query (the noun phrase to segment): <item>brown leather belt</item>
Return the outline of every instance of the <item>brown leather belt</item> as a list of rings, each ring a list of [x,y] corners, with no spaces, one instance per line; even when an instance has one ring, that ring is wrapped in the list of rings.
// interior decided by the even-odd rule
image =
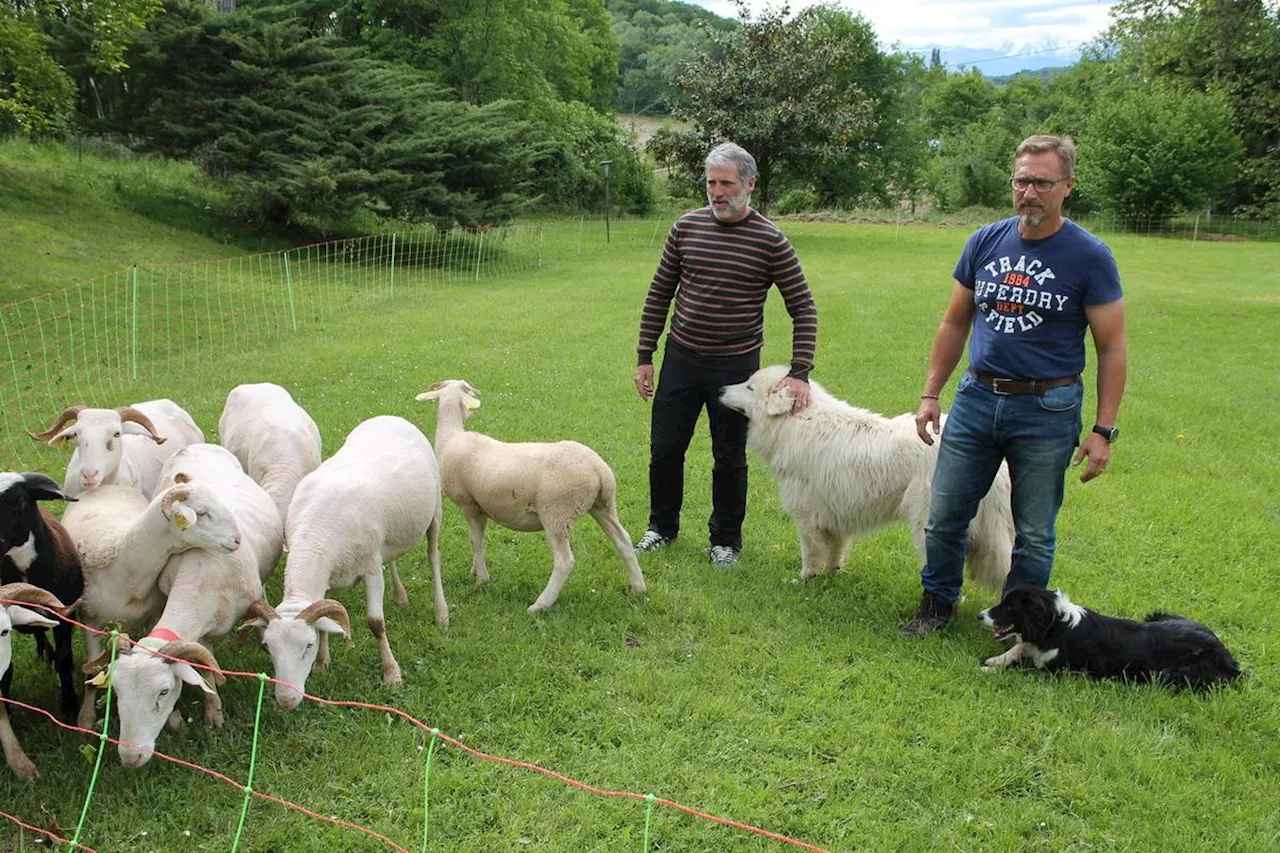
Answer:
[[[991,389],[998,395],[1033,395],[1040,396],[1050,389],[1074,383],[1080,381],[1079,375],[1042,380],[1027,380],[998,377],[990,373],[976,371],[971,369],[970,372],[977,381]]]

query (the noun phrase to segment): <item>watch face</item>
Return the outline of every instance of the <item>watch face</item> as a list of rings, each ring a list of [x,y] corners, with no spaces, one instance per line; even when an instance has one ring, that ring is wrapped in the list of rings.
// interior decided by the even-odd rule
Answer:
[[[1119,437],[1119,427],[1106,427],[1095,425],[1093,431],[1103,436],[1109,443],[1114,443]]]

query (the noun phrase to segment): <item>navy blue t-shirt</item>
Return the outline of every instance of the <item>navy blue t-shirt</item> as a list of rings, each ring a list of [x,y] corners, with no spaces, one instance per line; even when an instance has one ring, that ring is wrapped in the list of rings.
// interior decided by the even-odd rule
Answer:
[[[1118,269],[1109,248],[1100,240],[1069,219],[1050,237],[1036,240],[1026,239],[1019,234],[1017,216],[985,226],[970,236],[953,273],[959,283],[973,290],[976,310],[970,342],[970,361],[976,370],[1014,379],[1051,379],[1081,374],[1085,366],[1084,333],[1088,325],[1083,307],[1114,302],[1122,297]]]

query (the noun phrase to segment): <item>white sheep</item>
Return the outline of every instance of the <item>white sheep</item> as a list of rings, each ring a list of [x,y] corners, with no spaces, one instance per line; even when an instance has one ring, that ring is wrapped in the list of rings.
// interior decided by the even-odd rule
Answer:
[[[156,487],[161,468],[168,459],[187,445],[204,441],[203,433],[188,413],[171,400],[157,399],[114,409],[101,409],[73,406],[65,409],[51,428],[43,433],[26,432],[32,438],[58,448],[67,440],[77,444],[66,471],[64,491],[72,497],[100,485],[115,484],[137,487],[142,494],[150,496]]]
[[[437,462],[429,441],[415,425],[399,417],[379,416],[362,422],[350,433],[341,448],[299,484],[289,509],[287,532],[288,546],[282,602],[273,609],[264,601],[254,603],[243,629],[259,628],[274,665],[277,702],[288,710],[301,703],[309,672],[321,670],[328,662],[328,634],[340,633],[350,642],[350,620],[343,604],[325,597],[329,589],[343,590],[364,581],[367,624],[378,642],[385,684],[401,684],[401,672],[387,641],[383,606],[384,586],[383,565],[390,565],[396,604],[408,604],[394,561],[425,537],[434,590],[436,625],[448,625],[448,610],[441,579],[438,540],[442,522],[442,502]]]
[[[484,533],[488,518],[519,532],[544,530],[553,556],[553,571],[545,588],[527,612],[534,613],[552,607],[575,564],[570,545],[570,531],[578,519],[589,512],[618,551],[629,576],[631,592],[645,593],[644,579],[628,535],[617,517],[615,475],[605,461],[593,450],[573,440],[550,443],[504,443],[482,434],[464,430],[464,421],[480,403],[478,391],[462,379],[437,382],[416,398],[420,401],[436,401],[439,405],[435,442],[444,493],[458,506],[468,523],[477,583],[485,583],[489,579],[484,556]]]
[[[13,583],[0,586],[0,680],[9,673],[12,662],[12,629],[16,626],[26,626],[34,628],[54,628],[61,623],[44,611],[26,608],[21,603],[36,604],[65,612],[62,602],[46,590],[27,583]],[[7,703],[0,701],[0,742],[7,764],[19,778],[27,780],[38,778],[39,774],[36,767],[25,754],[12,729],[7,710]],[[20,603],[6,604],[6,600]]]
[[[234,515],[240,534],[240,547],[228,553],[195,547],[169,557],[157,585],[167,600],[158,621],[149,634],[118,657],[111,675],[118,703],[121,731],[120,760],[127,766],[136,767],[146,763],[152,754],[157,735],[173,711],[182,683],[197,685],[206,692],[205,719],[210,726],[222,725],[221,705],[215,686],[222,676],[213,674],[213,685],[190,664],[216,668],[216,660],[199,641],[229,632],[246,613],[251,603],[262,598],[262,579],[274,567],[282,552],[283,531],[275,504],[263,489],[246,475],[231,452],[213,444],[193,444],[169,459],[161,473],[161,482],[176,482],[178,474],[209,484]],[[158,654],[180,659],[170,661]]]
[[[159,577],[170,556],[192,548],[205,548],[213,552],[232,552],[240,546],[240,535],[235,516],[209,484],[192,480],[186,473],[179,473],[175,484],[163,489],[150,502],[131,486],[106,485],[84,492],[76,503],[70,504],[61,521],[77,544],[85,580],[83,597],[78,611],[79,621],[90,629],[103,629],[109,621],[149,626],[160,613],[166,601],[158,586]],[[87,685],[78,721],[81,728],[93,728],[95,688]],[[103,652],[99,634],[85,630],[85,658],[94,659]]]
[[[283,522],[287,523],[288,506],[299,481],[321,464],[322,442],[320,432],[314,420],[292,397],[286,389],[273,383],[240,384],[229,393],[219,421],[219,442],[236,456],[247,474],[262,486],[274,500]]]

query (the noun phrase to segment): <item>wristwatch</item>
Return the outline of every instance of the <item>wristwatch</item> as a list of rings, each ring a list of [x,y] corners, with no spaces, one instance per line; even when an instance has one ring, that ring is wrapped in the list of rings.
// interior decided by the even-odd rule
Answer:
[[[1092,428],[1092,432],[1103,436],[1109,444],[1115,443],[1119,436],[1119,430],[1118,426],[1114,426],[1108,427],[1096,424]]]

